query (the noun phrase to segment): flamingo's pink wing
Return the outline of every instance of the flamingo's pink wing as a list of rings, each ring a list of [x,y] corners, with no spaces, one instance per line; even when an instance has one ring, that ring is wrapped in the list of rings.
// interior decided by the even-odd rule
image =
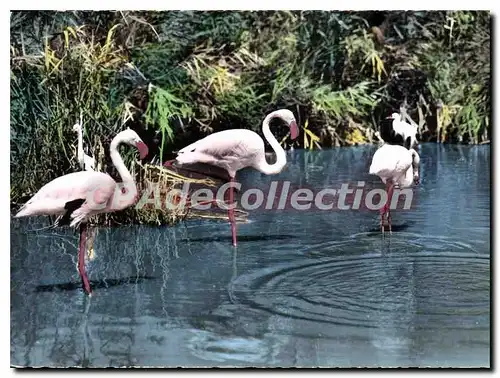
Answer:
[[[100,207],[108,201],[114,193],[115,183],[111,177],[101,172],[85,171],[81,171],[62,176],[51,181],[41,188],[21,209],[16,215],[16,217],[39,215],[59,215],[65,213],[65,203],[79,199],[85,199],[85,204],[89,209]]]
[[[253,153],[258,150],[263,149],[264,145],[262,139],[255,132],[244,129],[232,129],[215,133],[185,147],[178,152],[188,154],[194,157],[199,155],[199,162],[206,162],[208,156],[215,160],[221,160],[229,156],[234,157],[243,157]]]
[[[398,145],[385,144],[376,151],[372,159],[372,162],[370,168],[370,174],[374,174],[379,176],[388,178],[391,177],[397,177],[403,174],[408,170],[412,163],[412,157],[408,149]]]

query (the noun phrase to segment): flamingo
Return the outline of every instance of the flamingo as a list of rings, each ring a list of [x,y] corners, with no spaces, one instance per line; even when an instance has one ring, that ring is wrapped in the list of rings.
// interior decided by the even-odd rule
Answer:
[[[80,123],[76,123],[73,127],[73,131],[78,134],[78,142],[77,153],[78,161],[80,165],[81,169],[88,171],[95,171],[95,159],[84,152],[83,147],[83,134],[82,127]]]
[[[135,203],[138,197],[137,188],[132,176],[126,167],[118,151],[119,145],[123,143],[138,148],[141,161],[148,155],[148,147],[133,130],[128,128],[115,136],[110,145],[110,154],[113,164],[116,168],[122,180],[119,184],[106,173],[91,171],[81,171],[61,176],[44,185],[30,200],[21,207],[15,218],[42,215],[58,215],[55,226],[61,226],[69,223],[69,227],[80,227],[80,236],[78,258],[78,268],[85,291],[90,295],[91,291],[90,284],[85,269],[84,252],[86,237],[87,222],[90,217],[102,213],[108,213],[118,211],[127,208]]]
[[[286,153],[269,129],[269,124],[272,119],[279,118],[289,126],[292,140],[297,138],[299,131],[295,118],[292,112],[286,109],[280,109],[267,115],[263,122],[262,131],[266,139],[276,153],[277,159],[273,165],[266,163],[264,141],[256,132],[245,129],[231,129],[214,133],[185,147],[178,151],[175,161],[182,165],[203,163],[223,168],[228,174],[232,185],[237,171],[247,167],[252,167],[267,175],[279,174],[286,165]],[[231,225],[233,247],[237,247],[236,228],[233,208],[228,208],[228,214]],[[234,199],[234,188],[231,184],[229,195],[229,202],[232,203]],[[163,165],[170,166],[173,161],[168,161]]]
[[[417,186],[419,182],[419,175],[418,171],[420,162],[419,154],[413,149],[408,149],[399,145],[385,144],[374,153],[369,171],[370,174],[379,176],[383,183],[386,184],[387,194],[387,202],[380,211],[381,219],[381,231],[384,232],[384,216],[387,212],[387,219],[389,227],[389,231],[392,232],[390,209],[390,204],[395,184],[400,188],[410,187],[414,182]]]
[[[402,120],[402,116],[395,112],[380,123],[380,135],[384,142],[395,145],[400,145],[405,147],[408,149],[416,149],[418,145],[417,136],[417,127]]]

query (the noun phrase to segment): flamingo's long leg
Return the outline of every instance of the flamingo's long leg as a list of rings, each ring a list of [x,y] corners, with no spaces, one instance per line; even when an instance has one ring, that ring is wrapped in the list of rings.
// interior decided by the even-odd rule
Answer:
[[[392,198],[394,189],[394,183],[391,182],[389,185],[388,195],[388,199],[387,210],[388,214],[387,218],[389,227],[389,231],[392,235],[392,228],[391,219],[392,219],[390,211],[390,206],[392,202]]]
[[[393,190],[393,183],[389,181],[388,181],[386,185],[387,200],[383,207],[380,209],[380,213],[381,217],[380,224],[382,233],[385,233],[384,215],[388,214],[387,215],[387,221],[389,228],[390,233],[392,233],[391,226],[390,204],[391,202]]]
[[[236,247],[237,245],[236,228],[236,224],[234,212],[234,208],[231,206],[228,211],[228,216],[231,223],[232,238],[233,246]],[[233,206],[234,196],[234,187],[232,184],[230,189],[229,196],[229,204]],[[231,183],[233,183],[235,178],[231,178]]]
[[[382,234],[384,233],[385,229],[384,222],[385,206],[380,209],[380,225]]]
[[[94,257],[94,243],[97,233],[97,229],[94,227],[89,227],[87,231],[88,233],[86,244],[87,248],[87,255],[89,260],[92,260]]]
[[[91,294],[91,290],[90,285],[85,269],[85,263],[86,231],[86,227],[87,227],[85,223],[80,225],[80,236],[78,256],[78,269],[83,283],[84,289],[87,294]]]

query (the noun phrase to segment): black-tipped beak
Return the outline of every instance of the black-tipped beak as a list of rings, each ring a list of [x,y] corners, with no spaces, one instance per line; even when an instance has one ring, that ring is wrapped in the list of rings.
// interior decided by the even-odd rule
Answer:
[[[164,163],[163,164],[164,167],[173,167],[173,163],[177,160],[173,159],[168,161],[167,161]]]
[[[294,121],[292,121],[289,126],[290,127],[290,131],[291,139],[293,140],[297,138],[299,134],[299,130],[296,122]]]

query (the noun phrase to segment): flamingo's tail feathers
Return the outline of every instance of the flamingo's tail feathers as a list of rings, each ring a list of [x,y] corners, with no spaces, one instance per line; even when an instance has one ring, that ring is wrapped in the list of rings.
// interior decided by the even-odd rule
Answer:
[[[14,215],[14,218],[18,218],[27,216],[26,212],[25,210],[27,209],[21,209],[19,212]]]
[[[373,175],[374,173],[374,171],[373,162],[370,166],[369,170],[369,174]]]
[[[24,204],[14,216],[16,218],[25,217],[30,215],[30,211],[28,206],[27,205],[29,204]]]
[[[378,174],[380,170],[376,162],[372,162],[369,169],[369,174],[373,175],[377,175]]]

